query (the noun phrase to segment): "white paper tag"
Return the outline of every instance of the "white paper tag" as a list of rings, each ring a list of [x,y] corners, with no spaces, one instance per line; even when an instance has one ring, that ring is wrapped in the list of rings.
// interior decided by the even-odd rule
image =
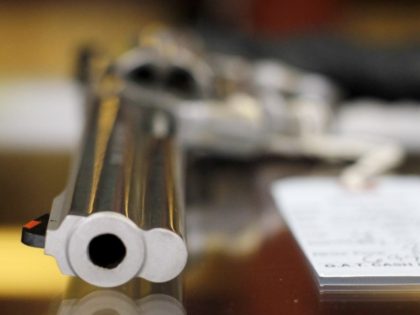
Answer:
[[[384,177],[377,180],[374,187],[362,192],[349,191],[338,183],[336,178],[305,177],[282,180],[275,183],[272,188],[276,203],[289,227],[315,272],[322,291],[337,291],[386,290],[420,290],[420,177]]]

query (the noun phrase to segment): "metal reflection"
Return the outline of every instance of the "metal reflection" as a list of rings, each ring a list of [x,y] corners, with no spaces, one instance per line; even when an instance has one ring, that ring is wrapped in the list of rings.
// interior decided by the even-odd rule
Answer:
[[[67,288],[64,297],[54,315],[103,315],[107,314],[118,315],[187,315],[182,303],[182,281],[179,277],[169,282],[161,284],[155,284],[139,279],[135,279],[120,287],[113,289],[99,289],[88,284],[78,279],[72,279]]]

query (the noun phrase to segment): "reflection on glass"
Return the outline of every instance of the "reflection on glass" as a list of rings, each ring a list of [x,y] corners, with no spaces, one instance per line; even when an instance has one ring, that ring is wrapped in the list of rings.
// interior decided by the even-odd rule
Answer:
[[[186,313],[182,303],[182,281],[178,278],[169,282],[158,284],[151,283],[141,279],[134,279],[125,285],[114,289],[99,289],[88,284],[78,279],[73,279],[68,286],[65,295],[58,308],[56,315],[151,315],[185,315]]]

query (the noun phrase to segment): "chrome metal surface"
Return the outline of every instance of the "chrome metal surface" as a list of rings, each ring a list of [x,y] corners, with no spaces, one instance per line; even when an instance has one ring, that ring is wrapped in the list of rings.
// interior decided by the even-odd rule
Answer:
[[[70,183],[69,189],[73,189],[68,214],[84,216],[103,211],[110,211],[122,214],[130,219],[144,230],[161,227],[170,229],[179,234],[183,235],[183,195],[181,173],[181,153],[175,137],[175,127],[173,119],[169,114],[162,111],[129,104],[121,104],[118,99],[95,102],[92,107],[82,148],[80,162],[77,167],[75,179]]]
[[[170,114],[159,109],[123,103],[120,98],[113,96],[92,102],[87,122],[79,159],[76,163],[68,185],[64,193],[55,200],[47,231],[46,246],[46,253],[55,257],[63,273],[78,276],[93,284],[106,287],[116,286],[138,276],[157,282],[162,282],[170,280],[177,275],[185,265],[187,256],[186,246],[183,237],[183,194],[180,169],[181,165],[180,149],[176,142],[174,121]]]

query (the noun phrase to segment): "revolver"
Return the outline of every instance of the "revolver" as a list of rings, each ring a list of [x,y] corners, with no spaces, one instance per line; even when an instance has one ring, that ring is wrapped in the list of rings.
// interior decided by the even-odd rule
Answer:
[[[305,73],[274,61],[252,62],[237,56],[228,56],[204,51],[200,42],[193,40],[187,35],[164,32],[150,34],[146,32],[141,36],[139,45],[115,60],[102,56],[92,56],[87,63],[84,87],[86,97],[84,130],[65,190],[53,202],[51,212],[26,223],[22,230],[22,243],[44,249],[45,253],[54,257],[63,274],[77,276],[94,285],[102,287],[113,287],[123,284],[138,276],[152,282],[167,282],[179,275],[187,263],[188,251],[186,242],[184,193],[188,183],[184,182],[185,155],[192,151],[202,154],[228,156],[237,160],[269,155],[294,156],[307,156],[331,160],[339,159],[357,161],[343,172],[343,179],[350,185],[359,185],[363,180],[398,164],[402,156],[402,150],[392,142],[373,143],[330,134],[329,124],[339,92],[335,85],[322,76]]]

